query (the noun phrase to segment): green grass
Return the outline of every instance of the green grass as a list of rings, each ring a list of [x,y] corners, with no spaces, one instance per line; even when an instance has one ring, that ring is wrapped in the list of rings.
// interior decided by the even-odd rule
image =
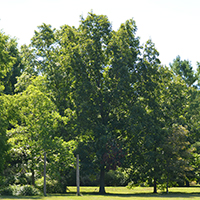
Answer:
[[[153,200],[180,200],[185,199],[189,200],[198,199],[200,200],[200,187],[196,186],[197,187],[182,187],[170,188],[169,190],[169,194],[163,193],[162,191],[158,191],[158,194],[152,194],[153,188],[149,187],[137,187],[133,189],[128,189],[125,187],[106,187],[106,190],[107,194],[105,195],[99,195],[98,192],[98,187],[81,187],[80,190],[82,196],[76,196],[76,187],[69,187],[69,189],[68,193],[64,195],[54,194],[48,194],[47,197],[39,196],[41,197],[11,197],[1,196],[0,199],[11,200],[16,200],[14,199],[23,200],[35,199],[42,200],[105,200],[103,199],[110,200],[144,200],[148,199]]]

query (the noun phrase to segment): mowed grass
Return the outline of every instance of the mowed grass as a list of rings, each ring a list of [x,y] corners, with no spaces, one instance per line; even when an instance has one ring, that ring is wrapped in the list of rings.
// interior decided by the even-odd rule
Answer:
[[[105,195],[99,195],[98,192],[98,187],[80,187],[81,196],[76,196],[76,187],[68,187],[69,191],[65,195],[57,194],[48,194],[47,197],[42,196],[34,197],[12,197],[0,196],[0,199],[13,200],[17,199],[20,200],[38,199],[39,200],[105,200],[103,199],[110,200],[132,200],[130,199],[139,200],[144,200],[148,199],[155,200],[185,200],[198,199],[200,200],[200,186],[195,186],[197,187],[183,187],[169,188],[169,194],[167,194],[159,190],[158,189],[158,194],[152,194],[153,188],[149,187],[137,187],[133,189],[128,189],[125,187],[106,187],[106,190],[107,194]]]

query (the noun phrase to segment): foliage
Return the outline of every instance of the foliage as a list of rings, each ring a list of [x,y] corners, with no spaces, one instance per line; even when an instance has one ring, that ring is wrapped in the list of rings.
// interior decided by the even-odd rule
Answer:
[[[127,186],[128,184],[128,178],[127,174],[120,169],[116,170],[111,170],[105,173],[105,185],[108,186]]]
[[[8,151],[7,139],[6,135],[6,131],[9,127],[9,123],[8,122],[9,118],[8,113],[8,108],[10,103],[9,98],[2,94],[2,92],[5,92],[5,88],[6,84],[5,82],[5,78],[9,72],[10,72],[12,67],[15,63],[16,59],[11,55],[11,45],[13,40],[10,39],[9,36],[6,35],[2,32],[0,32],[0,112],[1,110],[0,115],[0,173],[2,170],[3,166],[5,162],[6,154],[7,149]]]
[[[69,175],[71,174],[71,171],[73,171],[75,167],[75,158],[73,154],[73,150],[75,145],[76,145],[76,142],[72,141],[65,142],[63,139],[57,138],[55,137],[53,141],[54,146],[55,150],[54,151],[52,150],[47,154],[48,158],[47,167],[47,173],[49,177],[49,180],[56,189],[52,189],[54,192],[59,191],[59,193],[66,193],[66,189],[67,187],[70,183],[68,179],[70,179]]]
[[[22,46],[18,51],[16,39],[11,39],[1,31],[0,35],[0,159],[1,185],[7,186],[11,184],[37,184],[40,188],[44,186],[41,182],[43,173],[43,154],[47,153],[47,191],[52,192],[66,192],[66,188],[72,181],[75,176],[75,163],[74,154],[80,154],[81,182],[86,184],[93,183],[97,184],[96,179],[99,178],[99,193],[105,193],[105,184],[125,184],[128,180],[134,185],[149,185],[154,186],[154,192],[157,192],[157,186],[173,186],[175,182],[180,183],[184,181],[198,180],[199,168],[199,110],[199,85],[200,63],[195,73],[189,61],[183,60],[178,56],[170,65],[170,69],[161,65],[159,54],[153,42],[149,40],[141,47],[140,38],[136,36],[137,28],[135,21],[131,19],[121,24],[118,30],[114,31],[108,17],[90,12],[86,18],[81,16],[79,28],[64,25],[58,30],[47,24],[41,24],[35,32],[30,44]],[[124,173],[118,171],[119,167]]]
[[[168,134],[173,134],[170,131],[173,124],[176,123],[180,124],[185,123],[185,118],[183,117],[186,111],[189,96],[188,89],[184,81],[180,80],[180,78],[174,76],[170,70],[160,65],[157,57],[158,53],[151,41],[147,41],[143,53],[143,59],[138,64],[141,76],[140,81],[142,84],[139,88],[141,92],[139,94],[138,103],[141,107],[140,112],[140,116],[141,116],[139,130],[132,128],[132,130],[136,130],[136,134],[128,134],[130,153],[127,154],[130,156],[129,160],[130,164],[132,161],[131,173],[130,177],[134,184],[139,184],[147,181],[152,186],[154,186],[154,192],[157,193],[157,183],[161,182],[164,166],[163,157],[163,143],[165,143]]]
[[[120,167],[123,162],[123,158],[124,158],[126,153],[124,151],[122,146],[114,140],[113,140],[106,142],[106,151],[103,155],[103,159],[101,164],[105,166],[107,170],[116,170],[117,166]]]
[[[57,180],[50,180],[48,179],[46,183],[46,189],[48,193],[63,193],[63,191],[61,187],[60,186],[60,185]],[[36,188],[37,188],[41,191],[43,191],[44,185],[44,180],[45,179],[41,178],[37,180],[36,183]]]
[[[170,64],[171,69],[172,69],[175,74],[181,76],[183,80],[187,83],[188,86],[192,86],[195,82],[196,80],[197,82],[197,73],[196,75],[192,67],[190,62],[187,60],[182,61],[179,55],[178,57],[177,55],[176,59],[174,59],[172,64]]]
[[[172,187],[173,183],[178,183],[188,181],[189,179],[190,173],[191,175],[194,170],[194,169],[188,160],[193,159],[192,154],[193,149],[190,148],[191,145],[188,140],[188,132],[186,128],[182,126],[173,125],[172,129],[172,133],[167,137],[165,142],[163,145],[163,151],[165,163],[165,177],[167,180],[167,189],[168,191],[168,186],[169,182]]]
[[[41,194],[39,190],[33,186],[29,185],[22,185],[24,186],[16,185],[9,185],[9,186],[4,188],[0,190],[0,194],[2,195],[17,196],[37,196]]]
[[[6,130],[7,130],[9,126],[8,119],[9,121],[8,111],[8,107],[10,103],[9,98],[5,97],[7,96],[1,95],[3,96],[0,96],[0,129],[0,172],[2,172],[4,164],[5,164],[6,159],[7,155],[7,150],[8,152],[9,146],[7,140],[8,139],[6,135]]]
[[[91,163],[95,165],[96,170],[101,171],[100,181],[101,179],[100,191],[105,192],[103,188],[103,176],[106,166],[106,160],[102,157],[109,153],[106,149],[106,144],[109,145],[109,141],[116,141],[123,146],[123,140],[122,135],[125,130],[125,122],[126,114],[125,110],[128,106],[129,99],[132,95],[131,79],[135,76],[134,66],[137,60],[139,52],[139,40],[135,35],[137,29],[134,20],[128,20],[123,24],[122,24],[117,32],[111,30],[111,25],[106,16],[98,16],[92,13],[89,13],[88,17],[81,20],[81,24],[79,28],[79,39],[73,55],[76,82],[75,83],[75,90],[74,94],[77,116],[76,122],[78,131],[83,135],[83,143],[90,145],[87,147],[91,154],[90,159],[92,159]],[[113,163],[113,170],[120,162],[120,160],[112,160],[117,163]],[[89,135],[85,137],[85,133]]]
[[[9,187],[4,188],[0,190],[0,194],[3,195],[7,195],[12,196],[13,194],[13,189],[14,191],[13,187],[9,186]]]
[[[13,41],[12,39],[11,42],[9,36],[5,35],[1,30],[0,35],[0,92],[1,92],[5,89],[3,80],[6,76],[7,73],[9,73],[12,67],[16,60],[14,57],[13,58],[10,51],[10,47]]]
[[[12,65],[11,70],[8,71],[3,79],[5,90],[4,88],[4,93],[7,94],[14,94],[15,92],[15,85],[17,82],[17,77],[21,76],[22,72],[24,68],[24,65],[22,63],[22,58],[19,51],[17,47],[17,43],[16,39],[10,39],[7,48],[8,51],[10,56],[13,56],[11,57],[15,58],[15,63]]]
[[[54,176],[55,180],[63,177],[63,173],[61,171],[68,170],[67,166],[73,166],[73,155],[70,150],[71,146],[70,142],[66,143],[65,141],[58,137],[56,137],[56,132],[58,121],[62,121],[63,123],[67,123],[67,118],[62,118],[56,110],[56,107],[53,103],[45,94],[42,90],[44,91],[44,87],[39,84],[35,85],[31,84],[23,92],[13,96],[13,102],[12,107],[16,112],[18,117],[15,123],[15,127],[8,131],[9,143],[12,145],[9,153],[12,158],[11,163],[9,163],[8,167],[4,172],[4,174],[13,179],[13,183],[22,183],[22,179],[24,184],[35,184],[35,178],[41,177],[42,173],[43,165],[43,154],[45,150],[49,156],[48,160],[50,163],[52,169],[48,172],[52,174],[54,169],[58,173],[60,172],[60,176]],[[59,180],[60,186],[63,183]],[[64,169],[60,169],[62,164]],[[41,79],[36,78],[38,82]],[[34,79],[32,83],[35,83]],[[12,178],[12,174],[14,175]]]

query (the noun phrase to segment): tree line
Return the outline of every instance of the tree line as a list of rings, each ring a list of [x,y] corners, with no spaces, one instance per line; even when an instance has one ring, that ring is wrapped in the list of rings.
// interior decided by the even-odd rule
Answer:
[[[44,153],[47,154],[47,177],[51,191],[66,192],[66,187],[76,181],[73,173],[76,153],[80,155],[81,173],[92,178],[99,173],[99,193],[105,193],[105,173],[109,171],[116,171],[125,173],[130,187],[137,185],[152,185],[156,194],[158,186],[165,188],[176,185],[188,185],[192,181],[199,181],[200,146],[199,135],[199,108],[200,63],[197,62],[197,70],[195,71],[188,60],[181,60],[180,56],[176,57],[169,67],[162,65],[159,59],[159,53],[150,39],[144,45],[140,45],[140,38],[136,36],[137,28],[135,21],[131,19],[120,25],[117,31],[113,30],[107,16],[88,13],[86,18],[81,17],[79,28],[63,25],[57,30],[46,24],[39,25],[29,45],[24,45],[19,48],[16,39],[11,38],[1,31],[0,36],[0,139],[0,168],[1,186],[6,186],[10,184],[31,184],[38,187],[42,184],[44,157]]]

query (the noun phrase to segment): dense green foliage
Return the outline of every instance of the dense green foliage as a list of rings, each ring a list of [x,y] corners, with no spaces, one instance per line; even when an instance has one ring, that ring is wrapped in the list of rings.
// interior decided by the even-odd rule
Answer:
[[[17,196],[36,196],[41,194],[39,190],[40,189],[35,188],[34,186],[28,185],[21,186],[19,185],[14,185],[10,186],[12,185],[9,186],[4,188],[0,190],[0,194],[2,195]]]
[[[42,189],[43,185],[44,153],[47,154],[47,192],[66,192],[67,185],[75,185],[75,155],[80,154],[81,178],[81,184],[100,184],[99,193],[105,193],[105,185],[123,185],[129,182],[129,186],[140,185],[152,185],[156,194],[158,186],[167,187],[187,184],[191,181],[199,181],[200,146],[199,135],[199,81],[200,64],[195,73],[189,61],[182,61],[179,55],[170,65],[170,68],[163,66],[159,59],[159,53],[150,39],[142,46],[140,42],[140,38],[136,36],[137,27],[135,21],[131,19],[122,24],[117,31],[112,30],[111,24],[106,16],[89,13],[86,18],[81,17],[80,26],[77,28],[64,25],[57,30],[46,24],[39,26],[28,46],[24,45],[18,51],[16,40],[10,38],[3,33],[0,34],[0,143],[0,167],[1,177],[0,185],[5,187],[11,184],[24,185],[29,184]]]

